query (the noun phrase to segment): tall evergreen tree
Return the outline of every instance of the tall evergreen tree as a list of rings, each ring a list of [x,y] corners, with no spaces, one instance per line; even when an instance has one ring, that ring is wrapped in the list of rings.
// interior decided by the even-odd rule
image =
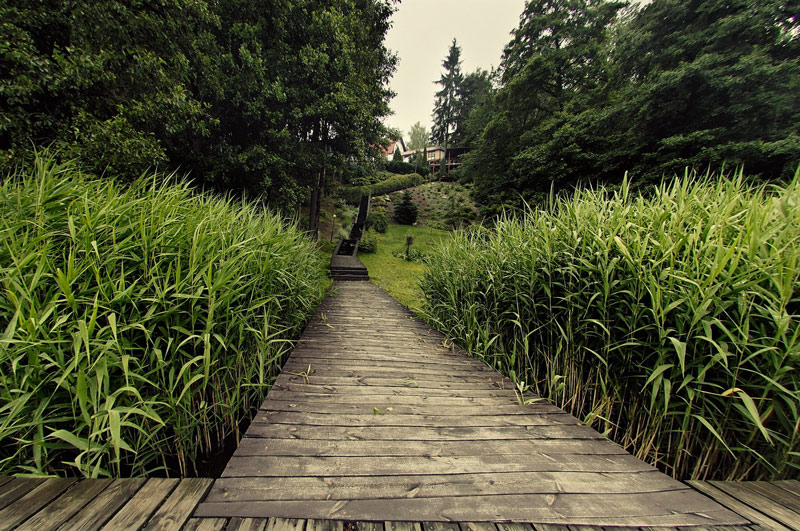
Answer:
[[[446,154],[449,144],[450,137],[455,129],[455,121],[459,112],[460,99],[459,92],[463,78],[460,57],[461,50],[454,37],[446,59],[442,63],[444,71],[437,83],[441,88],[436,94],[433,115],[433,122],[430,140],[443,146]],[[445,159],[442,164],[447,164]]]
[[[409,132],[409,139],[408,149],[413,150],[421,149],[428,145],[429,135],[427,128],[418,121],[411,128]]]

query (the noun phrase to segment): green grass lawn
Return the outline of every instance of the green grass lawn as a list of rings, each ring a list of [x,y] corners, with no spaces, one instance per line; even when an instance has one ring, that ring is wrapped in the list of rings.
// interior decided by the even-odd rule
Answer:
[[[389,225],[386,234],[381,234],[376,253],[368,254],[359,254],[359,258],[368,269],[372,281],[385,290],[401,303],[416,313],[421,311],[423,300],[423,295],[419,285],[419,280],[427,267],[424,263],[417,261],[407,261],[392,254],[394,252],[405,253],[405,247],[406,235],[411,235],[414,239],[412,249],[425,253],[441,240],[450,237],[450,232],[426,227],[419,227],[399,225]]]

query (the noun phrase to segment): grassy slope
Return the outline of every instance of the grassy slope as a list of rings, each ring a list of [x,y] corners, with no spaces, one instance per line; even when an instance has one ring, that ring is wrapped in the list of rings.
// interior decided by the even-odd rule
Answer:
[[[359,258],[366,266],[373,281],[404,305],[416,312],[421,308],[423,296],[419,286],[419,280],[427,266],[420,262],[410,262],[392,255],[393,252],[404,252],[406,235],[411,235],[415,239],[412,248],[424,253],[428,251],[443,238],[449,238],[450,232],[430,228],[399,225],[390,225],[386,233],[381,235],[376,254],[359,254]]]

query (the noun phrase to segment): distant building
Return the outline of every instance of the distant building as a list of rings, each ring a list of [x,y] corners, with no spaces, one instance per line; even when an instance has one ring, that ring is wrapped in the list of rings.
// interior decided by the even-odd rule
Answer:
[[[416,153],[426,151],[427,162],[433,172],[438,170],[443,160],[447,160],[448,170],[452,170],[461,165],[461,156],[465,153],[469,151],[469,148],[464,148],[456,147],[448,148],[446,154],[443,146],[428,146],[423,149],[403,151],[403,158],[404,162],[412,163]]]
[[[394,153],[396,148],[399,146],[401,153],[407,151],[406,146],[403,139],[401,138],[397,140],[392,140],[386,148],[382,148],[382,152],[385,157],[387,161],[393,160]]]

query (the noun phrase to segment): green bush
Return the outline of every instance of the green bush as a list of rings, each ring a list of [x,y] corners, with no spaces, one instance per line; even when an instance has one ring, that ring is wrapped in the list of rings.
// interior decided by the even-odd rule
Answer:
[[[246,203],[193,194],[187,184],[162,184],[156,176],[143,177],[126,187],[84,176],[72,165],[58,165],[46,157],[38,157],[33,168],[7,176],[0,188],[0,265],[3,291],[0,297],[0,321],[4,330],[0,353],[0,472],[100,476],[141,475],[166,466],[169,474],[193,475],[198,459],[218,452],[227,437],[238,432],[240,421],[261,402],[288,348],[286,340],[296,335],[323,295],[324,263],[312,245],[295,227],[284,227],[279,217]]]
[[[373,229],[368,229],[362,236],[358,244],[358,253],[374,253],[377,251],[378,243],[379,238],[377,232]]]
[[[800,378],[796,369],[800,366],[800,178],[785,186],[751,187],[738,175],[733,178],[684,179],[660,186],[645,198],[631,193],[627,182],[617,192],[583,190],[552,203],[545,211],[528,211],[520,218],[501,217],[493,228],[454,234],[453,240],[428,256],[429,268],[422,282],[431,321],[483,360],[508,374],[523,388],[527,385],[579,416],[641,457],[679,478],[755,479],[797,476],[800,465]]]
[[[369,213],[366,223],[366,228],[372,228],[379,233],[386,233],[388,228],[388,217],[384,208],[380,207],[378,208],[372,208]]]
[[[395,174],[407,174],[414,173],[416,170],[415,166],[412,164],[404,162],[401,160],[393,160],[386,163],[386,171]]]
[[[403,195],[401,201],[394,209],[394,218],[399,224],[412,225],[417,221],[418,213],[418,207],[413,201],[410,191],[406,190]]]
[[[360,186],[343,186],[339,188],[339,196],[348,202],[354,204],[359,202],[362,195],[381,195],[408,188],[420,185],[423,181],[423,177],[418,174],[413,173],[405,175],[395,175],[377,183],[372,185]]]

